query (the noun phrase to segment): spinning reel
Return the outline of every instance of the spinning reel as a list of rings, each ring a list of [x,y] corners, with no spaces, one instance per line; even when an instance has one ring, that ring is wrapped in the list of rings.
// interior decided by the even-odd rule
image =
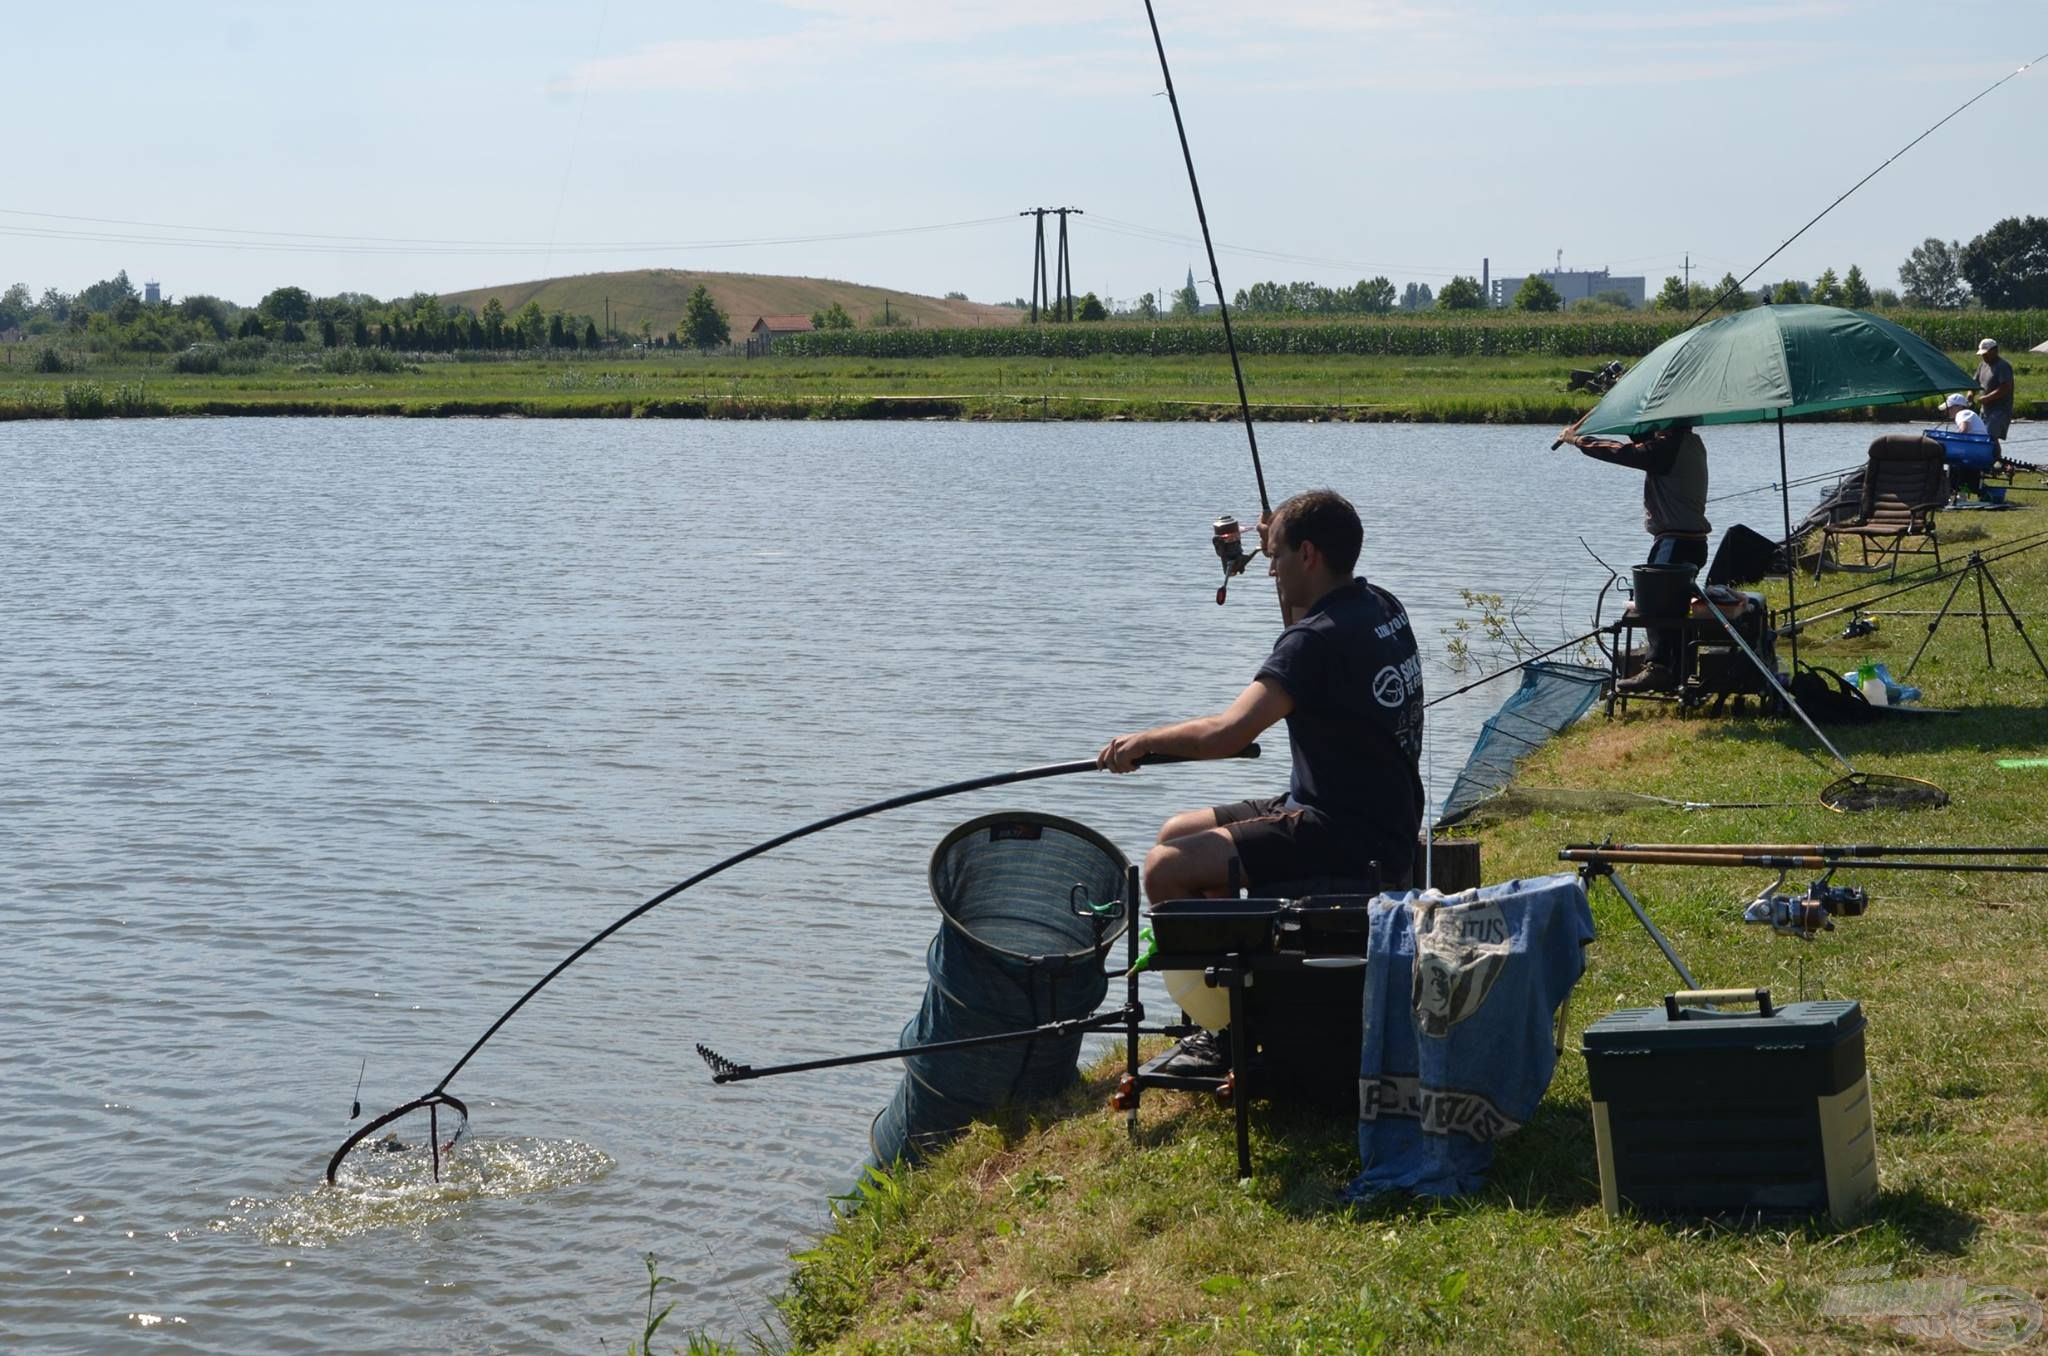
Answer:
[[[1216,590],[1215,601],[1219,606],[1225,603],[1229,580],[1243,573],[1258,552],[1247,552],[1243,543],[1241,526],[1233,516],[1227,514],[1218,518],[1212,526],[1212,546],[1222,565],[1224,581]]]
[[[1810,941],[1820,932],[1834,930],[1834,917],[1862,917],[1869,908],[1869,894],[1863,887],[1830,885],[1832,871],[1812,882],[1803,895],[1780,893],[1786,873],[1781,872],[1777,880],[1747,905],[1743,915],[1745,922],[1768,924],[1773,932]]]

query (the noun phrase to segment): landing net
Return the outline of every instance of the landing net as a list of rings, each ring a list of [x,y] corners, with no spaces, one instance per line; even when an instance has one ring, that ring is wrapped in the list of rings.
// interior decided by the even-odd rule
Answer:
[[[453,1166],[453,1155],[468,1133],[469,1117],[467,1105],[451,1094],[436,1091],[378,1117],[351,1136],[332,1157],[326,1170],[329,1181],[368,1189],[395,1188],[440,1182]]]

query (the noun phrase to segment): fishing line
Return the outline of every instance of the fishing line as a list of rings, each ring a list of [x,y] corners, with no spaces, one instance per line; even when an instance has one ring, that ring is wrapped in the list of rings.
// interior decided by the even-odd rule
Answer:
[[[1241,414],[1249,445],[1263,515],[1272,512],[1259,455],[1254,427],[1240,358],[1235,341],[1227,300],[1185,129],[1152,1],[1144,1],[1180,143],[1211,273],[1210,279],[1217,292],[1218,306],[1240,402]]]
[[[467,1121],[466,1108],[445,1090],[463,1068],[514,1015],[576,961],[631,922],[685,890],[732,867],[794,841],[844,823],[892,809],[984,789],[1097,770],[1095,759],[1054,764],[980,777],[895,796],[824,818],[757,844],[732,855],[645,900],[591,937],[530,986],[464,1053],[428,1093],[388,1112],[349,1137],[329,1160],[325,1178],[332,1184],[343,1161],[356,1145],[387,1124],[419,1108],[435,1112],[445,1104]],[[1140,767],[1197,761],[1170,755],[1152,755],[1139,760]],[[1230,757],[1253,760],[1260,756],[1260,746],[1254,742]],[[441,1150],[437,1136],[434,1140],[436,1177]]]
[[[1507,674],[1516,672],[1562,651],[1582,644],[1603,633],[1606,628],[1601,627],[1487,675],[1424,703],[1425,710]]]
[[[1784,482],[1782,486],[1777,482],[1729,492],[1708,498],[1705,502],[1712,503],[1763,493],[1799,488],[1832,480],[1838,480],[1864,468],[1863,462],[1835,470],[1813,473]]]
[[[579,92],[576,118],[570,140],[556,206],[550,228],[548,253],[543,258],[542,271],[544,276],[551,275],[554,245],[571,180],[590,90],[590,82],[586,81]],[[603,35],[609,12],[609,0],[601,8],[592,43],[593,60],[602,49]]]
[[[1987,87],[1926,129],[1844,192],[1768,255],[1746,275],[1714,300],[1687,325],[1687,329],[1694,327],[1732,296],[1782,252],[1866,183],[1953,118],[2015,77],[2026,72],[2034,64],[2048,58],[2048,52],[2044,52]]]

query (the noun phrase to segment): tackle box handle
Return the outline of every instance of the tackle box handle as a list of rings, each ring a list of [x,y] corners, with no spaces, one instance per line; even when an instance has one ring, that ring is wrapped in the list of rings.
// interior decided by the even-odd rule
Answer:
[[[1760,1015],[1766,1018],[1774,1016],[1776,1012],[1768,988],[1748,989],[1686,990],[1668,994],[1663,998],[1667,1017],[1671,1021],[1687,1020],[1688,1010],[1680,1006],[1682,1002],[1691,1001],[1712,1004],[1724,1004],[1754,1002],[1759,1006]]]

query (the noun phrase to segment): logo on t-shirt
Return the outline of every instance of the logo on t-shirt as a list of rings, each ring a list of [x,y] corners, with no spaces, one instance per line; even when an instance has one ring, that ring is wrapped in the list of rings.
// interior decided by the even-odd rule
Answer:
[[[1406,686],[1398,667],[1388,664],[1376,674],[1372,686],[1374,697],[1381,705],[1391,708],[1400,707],[1405,699]]]

